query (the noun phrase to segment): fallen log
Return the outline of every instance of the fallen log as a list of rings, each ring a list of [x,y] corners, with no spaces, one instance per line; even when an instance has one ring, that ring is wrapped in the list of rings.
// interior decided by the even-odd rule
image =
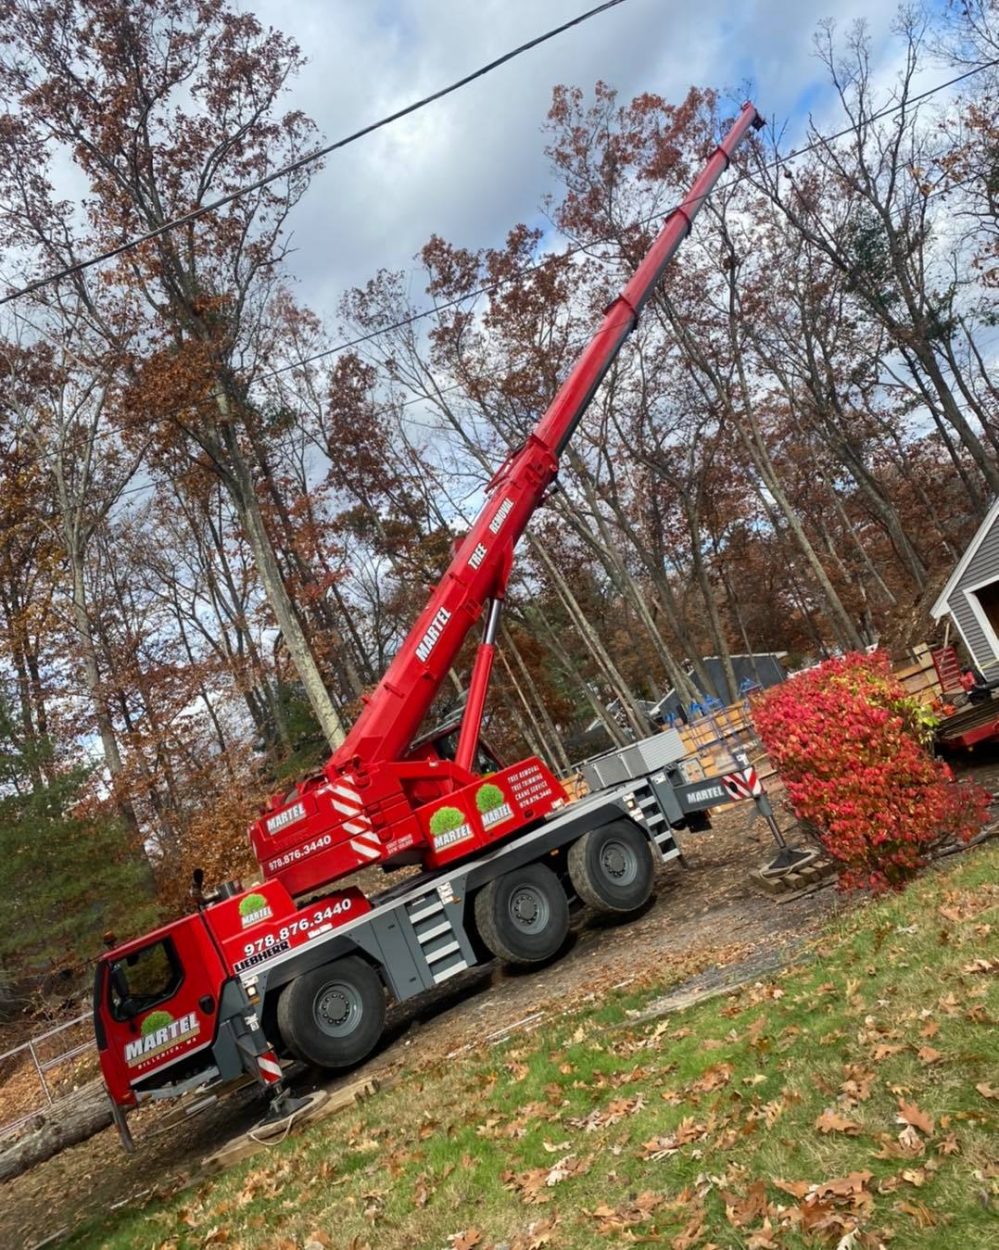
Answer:
[[[0,1182],[10,1179],[53,1156],[68,1147],[87,1140],[112,1123],[111,1106],[102,1081],[95,1080],[80,1088],[39,1113],[32,1122],[33,1127],[8,1145],[0,1144]]]

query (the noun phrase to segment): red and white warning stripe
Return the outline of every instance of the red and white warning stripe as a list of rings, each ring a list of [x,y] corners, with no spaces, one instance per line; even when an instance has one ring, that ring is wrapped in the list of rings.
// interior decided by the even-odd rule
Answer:
[[[374,862],[382,857],[382,844],[376,833],[372,831],[370,820],[365,811],[362,797],[349,783],[349,779],[340,779],[334,782],[329,782],[320,788],[319,793],[329,794],[332,808],[341,818],[341,826],[350,835],[349,846],[363,860]]]
[[[278,1082],[282,1076],[281,1066],[274,1051],[268,1050],[257,1057],[258,1070],[261,1078],[264,1082],[269,1084]]]
[[[381,857],[381,844],[377,836],[372,832],[363,837],[352,837],[349,841],[349,845],[357,854],[366,859],[373,861]]]
[[[370,829],[370,821],[366,815],[360,794],[342,782],[330,783],[331,803],[334,810],[344,817],[343,826],[349,834],[366,834]]]
[[[730,798],[737,801],[745,799],[757,797],[763,793],[763,788],[755,770],[751,765],[741,771],[728,774],[722,777],[722,782]]]

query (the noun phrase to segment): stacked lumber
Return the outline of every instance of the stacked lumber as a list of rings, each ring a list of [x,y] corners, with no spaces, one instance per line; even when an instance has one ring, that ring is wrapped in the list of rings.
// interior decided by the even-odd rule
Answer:
[[[736,767],[732,752],[745,750],[762,781],[775,776],[775,772],[757,737],[751,714],[751,698],[744,697],[734,703],[711,711],[686,724],[674,725],[685,747],[685,769],[690,780],[722,775]],[[895,667],[895,675],[908,693],[929,706],[939,699],[943,694],[929,645],[922,643],[914,647],[907,661]],[[589,792],[580,775],[576,774],[563,781],[573,801]]]
[[[910,695],[914,695],[923,703],[929,705],[941,697],[943,693],[930,648],[927,644],[923,643],[913,648],[911,660],[903,665],[895,667],[895,675]]]

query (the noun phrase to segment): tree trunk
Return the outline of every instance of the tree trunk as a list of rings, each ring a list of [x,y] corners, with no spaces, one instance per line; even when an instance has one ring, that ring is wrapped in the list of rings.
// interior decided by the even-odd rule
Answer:
[[[116,806],[133,834],[138,836],[139,826],[132,802],[122,791],[120,783],[124,772],[124,766],[114,726],[103,690],[96,647],[87,604],[82,555],[67,544],[71,569],[73,622],[80,649],[85,683],[90,698],[103,756],[112,780]]]
[[[515,678],[508,662],[503,654],[499,651],[500,662],[517,696],[514,699],[506,688],[501,689],[501,698],[513,718],[530,754],[544,759],[545,747],[540,734],[540,729],[534,718],[525,696]],[[520,711],[523,706],[524,712]]]
[[[628,598],[642,622],[665,671],[666,679],[675,690],[682,690],[687,684],[686,676],[661,635],[641,588],[636,582],[617,549],[600,508],[600,504],[588,469],[579,454],[568,448],[566,455],[577,479],[586,496],[591,512],[600,534],[599,543],[574,509],[565,506],[563,494],[555,495],[555,502],[565,519],[595,551],[623,596]],[[619,499],[609,504],[616,518],[623,511]],[[657,688],[657,694],[665,693]]]
[[[597,720],[604,726],[610,740],[614,746],[626,746],[626,740],[617,722],[598,698],[587,681],[580,674],[570,655],[563,646],[556,632],[543,613],[539,611],[535,614],[545,633],[547,645],[559,661],[567,677],[576,679]]]
[[[605,674],[621,705],[622,711],[638,738],[645,738],[652,726],[638,709],[636,697],[627,681],[619,671],[558,568],[548,555],[540,541],[529,535],[530,548],[539,557],[551,576],[559,595],[573,619],[584,641]]]
[[[542,698],[535,699],[541,722],[545,731],[542,736],[547,743],[552,757],[556,759],[558,766],[568,772],[570,766],[570,762],[564,750],[559,732]],[[505,647],[513,658],[523,680],[525,689],[532,689],[532,679],[521,654],[505,622],[501,627]],[[524,696],[525,707],[528,701]]]
[[[336,749],[346,737],[343,723],[330,697],[282,579],[274,550],[265,526],[249,468],[242,454],[230,417],[230,403],[220,386],[215,393],[221,417],[221,434],[234,478],[227,480],[234,505],[243,524],[257,565],[257,570],[292,663],[301,681],[310,705],[331,748]]]
[[[682,504],[687,518],[691,539],[691,555],[695,576],[708,613],[710,627],[722,669],[724,680],[728,687],[727,699],[723,695],[723,702],[730,704],[738,700],[738,684],[732,663],[727,641],[725,637],[714,591],[709,581],[701,547],[701,533],[700,522],[697,512],[698,504],[685,492],[681,492]]]
[[[98,1080],[89,1083],[76,1092],[56,1102],[37,1117],[41,1122],[37,1127],[21,1136],[11,1145],[0,1149],[0,1182],[13,1178],[71,1146],[88,1140],[113,1123],[110,1103],[102,1081]]]

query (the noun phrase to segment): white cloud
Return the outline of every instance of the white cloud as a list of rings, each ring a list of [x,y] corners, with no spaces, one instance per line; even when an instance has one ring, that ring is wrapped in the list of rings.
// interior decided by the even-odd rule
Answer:
[[[382,268],[411,269],[414,255],[432,232],[468,247],[498,244],[515,221],[534,220],[544,193],[553,187],[540,131],[555,83],[569,83],[589,90],[598,78],[616,86],[623,102],[645,90],[679,102],[691,85],[738,89],[749,82],[760,110],[783,118],[823,99],[824,70],[813,53],[812,36],[818,21],[828,13],[828,0],[783,0],[738,6],[718,0],[688,6],[671,0],[632,0],[529,52],[455,94],[331,157],[291,219],[295,252],[289,264],[300,281],[300,296],[323,315],[332,316],[340,294]],[[291,102],[314,118],[328,140],[338,138],[436,89],[586,9],[588,0],[381,0],[372,4],[348,0],[243,0],[266,23],[297,39],[311,61],[292,88]],[[883,44],[896,0],[839,0],[836,18],[844,24],[865,15],[879,46]]]

